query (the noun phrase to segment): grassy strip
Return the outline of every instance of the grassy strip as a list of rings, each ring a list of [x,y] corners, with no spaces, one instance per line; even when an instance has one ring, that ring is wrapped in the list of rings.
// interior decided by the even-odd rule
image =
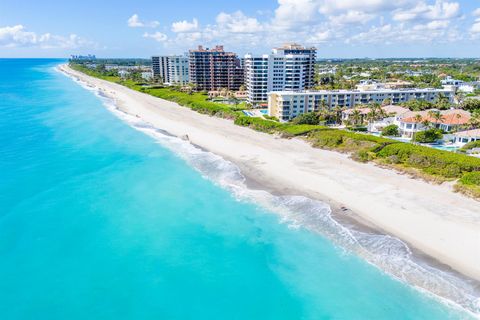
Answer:
[[[476,198],[480,198],[480,172],[476,171],[478,172],[470,172],[463,175],[458,181],[454,188],[457,192],[460,192],[472,197]]]
[[[393,163],[400,163],[410,167],[413,167],[421,170],[428,174],[441,176],[448,179],[453,179],[460,178],[467,173],[480,170],[480,159],[460,154],[404,143],[405,144],[396,144],[388,145],[378,152],[378,156],[384,158]]]
[[[471,174],[480,174],[480,159],[464,155],[411,144],[385,138],[339,130],[331,129],[324,129],[313,132],[309,135],[309,139],[314,147],[329,149],[350,153],[353,159],[364,162],[373,160],[380,161],[381,163],[397,169],[400,167],[416,169],[429,176],[433,177],[437,177],[445,180],[460,179],[460,181]],[[480,185],[479,180],[475,180],[469,179],[471,185]]]

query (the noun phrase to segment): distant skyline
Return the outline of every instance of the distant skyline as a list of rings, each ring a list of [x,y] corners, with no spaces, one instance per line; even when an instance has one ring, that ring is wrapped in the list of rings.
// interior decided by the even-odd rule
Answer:
[[[159,1],[102,1],[84,0],[80,2],[50,1],[19,1],[1,0],[0,5],[0,57],[67,57],[71,54],[94,54],[98,57],[132,57],[147,58],[152,55],[167,54],[180,54],[198,45],[211,46],[222,43],[227,51],[236,51],[239,55],[269,53],[270,49],[286,42],[294,42],[318,48],[318,58],[447,57],[480,57],[480,0],[428,0],[424,1],[404,0],[248,0],[231,2],[216,0],[167,2]]]

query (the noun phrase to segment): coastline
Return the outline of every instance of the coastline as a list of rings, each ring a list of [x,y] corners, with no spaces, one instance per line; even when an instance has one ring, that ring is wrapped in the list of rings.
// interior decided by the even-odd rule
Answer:
[[[367,229],[395,236],[430,257],[475,280],[480,280],[480,255],[477,251],[480,246],[480,217],[479,202],[453,192],[450,187],[429,184],[374,165],[355,162],[345,155],[330,151],[315,149],[300,139],[287,140],[234,125],[231,121],[202,115],[171,102],[140,93],[119,85],[85,75],[62,65],[62,71],[81,80],[114,100],[121,111],[144,120],[153,126],[179,137],[187,135],[191,143],[222,157],[238,166],[252,188],[262,189],[278,195],[301,195],[328,203],[332,207],[333,215],[350,223],[358,222]]]

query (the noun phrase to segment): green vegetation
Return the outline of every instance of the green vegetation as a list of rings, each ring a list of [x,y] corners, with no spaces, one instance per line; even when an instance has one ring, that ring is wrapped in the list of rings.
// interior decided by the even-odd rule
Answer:
[[[414,141],[416,142],[423,143],[432,143],[437,141],[438,140],[442,139],[443,136],[442,131],[434,128],[423,131],[417,132],[414,137]]]
[[[434,104],[430,102],[422,100],[410,100],[412,101],[408,101],[402,104],[402,106],[411,110],[412,111],[421,111],[430,109],[434,107]]]
[[[464,151],[470,150],[476,148],[480,148],[480,140],[476,140],[478,141],[472,141],[464,145],[461,149]]]
[[[386,145],[393,143],[400,143],[397,141],[388,139],[381,137],[377,137],[372,135],[356,133],[342,130],[332,129],[316,130],[308,136],[314,147],[339,151],[344,152],[351,153],[353,159],[364,162],[375,158],[375,153],[382,149]]]
[[[470,172],[463,175],[463,177],[458,181],[461,182],[462,184],[469,185],[473,185],[480,186],[480,172]]]
[[[237,125],[242,126],[249,127],[255,130],[268,133],[272,133],[279,130],[284,126],[281,123],[256,117],[251,117],[242,115],[235,118],[234,123]]]
[[[350,126],[346,127],[346,129],[351,131],[358,132],[368,132],[368,128],[364,126]]]
[[[455,178],[459,178],[465,173],[480,170],[480,159],[461,154],[454,153],[416,145],[404,143],[397,143],[387,145],[378,152],[377,156],[384,159],[389,163],[396,164],[400,164],[418,169],[430,175],[443,177],[448,179]]]
[[[475,110],[480,110],[480,100],[470,98],[468,99],[467,99],[462,102],[462,109],[472,112],[477,111]]]
[[[292,121],[294,124],[305,125],[303,124],[310,125],[318,125],[319,123],[319,115],[316,113],[312,112],[308,112],[308,113],[301,114],[294,118]]]
[[[480,172],[471,172],[463,175],[455,186],[455,190],[475,198],[480,198]]]
[[[383,136],[399,136],[399,129],[397,125],[393,124],[391,125],[389,125],[383,128],[381,134]]]
[[[282,136],[286,137],[299,136],[306,135],[309,133],[320,130],[326,129],[329,128],[324,126],[318,125],[311,125],[307,124],[303,125],[297,125],[287,124],[280,128],[282,135]]]

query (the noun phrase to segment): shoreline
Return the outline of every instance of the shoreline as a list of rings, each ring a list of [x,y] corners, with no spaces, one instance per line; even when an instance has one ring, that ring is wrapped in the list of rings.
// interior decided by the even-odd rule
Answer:
[[[122,112],[141,118],[154,126],[178,137],[188,134],[191,143],[226,159],[239,167],[249,187],[268,191],[275,195],[301,195],[330,204],[333,218],[365,231],[395,236],[413,248],[413,257],[428,261],[437,268],[449,273],[461,273],[464,280],[480,289],[480,255],[477,251],[480,245],[480,207],[477,201],[455,193],[446,186],[432,185],[371,164],[358,163],[339,153],[313,148],[301,139],[283,139],[234,125],[231,121],[200,114],[171,102],[143,94],[114,83],[91,77],[61,65],[62,72],[79,79],[113,99]]]

